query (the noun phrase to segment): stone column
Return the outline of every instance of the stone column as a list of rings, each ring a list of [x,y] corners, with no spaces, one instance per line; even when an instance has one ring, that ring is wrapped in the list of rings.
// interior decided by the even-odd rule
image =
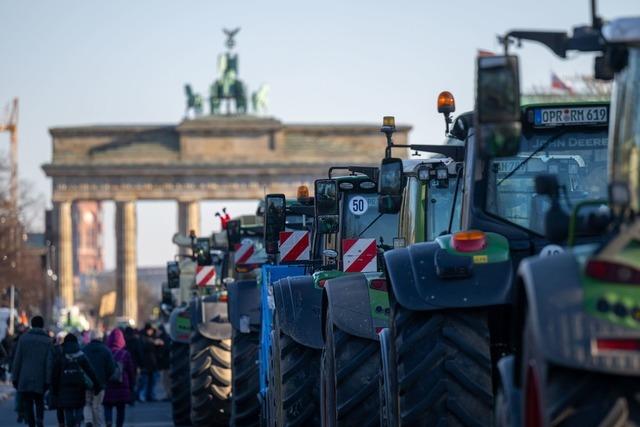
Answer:
[[[72,228],[72,201],[63,201],[55,204],[55,212],[58,240],[57,238],[58,264],[57,268],[58,282],[58,286],[60,301],[63,307],[71,307],[74,303],[73,270],[73,251]]]
[[[137,300],[137,279],[136,238],[136,208],[135,201],[116,201],[116,280],[117,302],[117,314],[137,322],[138,305]]]
[[[184,201],[178,200],[178,233],[188,236],[191,230],[195,230],[196,236],[199,236],[200,230],[200,206],[198,201]],[[180,248],[178,253],[184,254],[189,252],[187,248]]]

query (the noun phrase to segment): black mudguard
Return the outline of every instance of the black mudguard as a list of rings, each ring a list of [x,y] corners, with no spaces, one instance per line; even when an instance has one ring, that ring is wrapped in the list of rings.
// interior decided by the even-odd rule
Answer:
[[[298,343],[311,348],[321,349],[324,345],[322,319],[322,308],[323,290],[315,287],[311,276],[295,276],[281,279],[273,283],[273,289],[276,311],[281,331],[289,336]]]
[[[512,287],[513,269],[511,260],[501,262],[482,264],[474,264],[473,269],[469,277],[444,279],[437,276],[435,265],[435,255],[440,246],[434,242],[414,244],[408,247],[387,251],[384,255],[386,267],[396,301],[405,308],[416,311],[427,311],[445,308],[468,308],[507,304],[512,301]]]
[[[261,322],[260,292],[256,280],[242,280],[229,283],[227,287],[228,295],[228,316],[231,324],[236,331],[241,331],[241,319],[244,315],[249,318],[249,324],[251,329],[258,329]]]
[[[613,374],[640,376],[640,353],[633,351],[626,351],[599,353],[593,349],[593,345],[595,338],[622,339],[640,339],[640,330],[624,327],[592,315],[585,311],[584,302],[584,293],[581,281],[581,269],[574,255],[568,252],[546,257],[531,257],[522,261],[518,272],[527,300],[527,311],[531,318],[534,336],[545,358],[552,363],[568,367]]]
[[[378,337],[371,311],[371,307],[369,297],[368,283],[364,274],[359,273],[355,274],[350,274],[331,279],[326,282],[325,287],[327,294],[327,307],[331,312],[331,317],[335,325],[348,334],[377,341]]]
[[[231,338],[231,325],[228,318],[228,308],[226,302],[217,302],[216,296],[210,296],[206,297],[198,297],[194,299],[190,305],[190,309],[192,314],[192,324],[197,331],[205,337],[214,340],[228,339]]]

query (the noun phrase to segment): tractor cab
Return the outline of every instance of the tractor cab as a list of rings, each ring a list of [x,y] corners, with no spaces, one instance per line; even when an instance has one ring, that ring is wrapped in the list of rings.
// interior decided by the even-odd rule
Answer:
[[[263,238],[264,230],[261,217],[250,215],[246,215],[239,218],[228,221],[226,230],[227,240],[227,248],[231,256],[231,261],[236,280],[253,277],[255,277],[254,271],[267,261]]]
[[[378,194],[377,187],[378,169],[373,167],[346,166],[330,168],[328,179],[315,180],[317,231],[321,240],[323,260],[321,270],[315,273],[316,285],[322,287],[328,278],[336,277],[344,273],[360,272],[367,273],[379,271],[378,256],[378,249],[384,250],[391,248],[396,235],[397,225],[397,213],[381,213],[378,209]],[[349,173],[336,176],[336,170],[345,170]]]

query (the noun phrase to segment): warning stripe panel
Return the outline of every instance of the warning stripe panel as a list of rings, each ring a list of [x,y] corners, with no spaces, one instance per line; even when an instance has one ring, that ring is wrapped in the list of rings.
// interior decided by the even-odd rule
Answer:
[[[254,246],[253,242],[249,242],[245,243],[241,243],[236,249],[236,251],[234,254],[234,263],[237,265],[242,264],[246,264],[253,254],[255,250],[255,246]]]
[[[374,239],[368,238],[366,239],[345,239],[342,241],[343,257],[343,271],[348,272],[373,272],[377,271],[377,253],[376,240]]]
[[[216,271],[215,266],[196,266],[196,286],[202,286],[215,285]]]
[[[306,261],[310,259],[310,233],[307,231],[284,231],[279,233],[279,244],[280,260],[283,262]]]

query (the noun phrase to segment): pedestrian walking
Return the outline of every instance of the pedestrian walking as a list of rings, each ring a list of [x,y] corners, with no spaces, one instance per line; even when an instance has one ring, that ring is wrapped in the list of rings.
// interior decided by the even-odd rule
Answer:
[[[58,407],[56,397],[51,389],[49,391],[49,396],[48,409],[56,411],[56,416],[58,427],[64,427],[64,410]],[[62,345],[67,332],[61,331],[56,334],[53,355],[54,353],[54,362],[53,366],[56,366],[56,364],[61,363],[61,359],[63,355]]]
[[[141,368],[141,377],[142,381],[138,397],[140,401],[144,402],[146,401],[151,402],[156,400],[154,391],[158,372],[157,349],[158,341],[156,337],[156,330],[151,324],[147,323],[144,328],[141,340],[143,348],[143,360]]]
[[[120,329],[114,329],[107,338],[107,346],[111,351],[117,367],[116,371],[118,375],[114,375],[107,383],[106,391],[103,402],[105,414],[106,426],[111,427],[113,418],[113,409],[116,408],[116,427],[122,427],[124,423],[126,405],[134,400],[135,372],[135,367],[131,355],[126,349],[126,342],[123,334]]]
[[[53,359],[53,343],[44,329],[44,319],[40,316],[36,316],[31,319],[31,329],[20,337],[17,343],[12,365],[12,381],[19,395],[18,404],[24,413],[29,427],[43,426],[44,410],[43,395],[51,383]]]
[[[142,344],[138,335],[138,331],[128,325],[124,330],[124,335],[126,343],[126,348],[130,355],[134,364],[136,375],[133,379],[133,388],[135,392],[134,396],[137,398],[140,388],[139,374],[143,361],[143,351]],[[133,402],[135,402],[134,398]]]
[[[93,390],[87,390],[84,411],[85,427],[105,427],[104,410],[102,405],[105,392],[104,389],[108,381],[116,372],[116,365],[112,353],[103,341],[103,332],[95,330],[89,332],[89,342],[82,350],[86,356],[95,372],[97,378],[102,390],[99,394],[94,394]]]
[[[77,337],[72,334],[67,334],[64,339],[62,347],[62,355],[54,366],[53,373],[52,390],[57,406],[64,411],[65,427],[79,427],[82,421],[83,411],[85,404],[87,390],[92,390],[96,396],[101,392],[101,385],[88,359],[80,349]]]
[[[164,400],[171,400],[171,395],[170,364],[170,338],[163,325],[160,325],[158,329],[158,338],[163,344],[157,346],[158,356],[157,356],[161,379],[163,390],[164,388]]]

